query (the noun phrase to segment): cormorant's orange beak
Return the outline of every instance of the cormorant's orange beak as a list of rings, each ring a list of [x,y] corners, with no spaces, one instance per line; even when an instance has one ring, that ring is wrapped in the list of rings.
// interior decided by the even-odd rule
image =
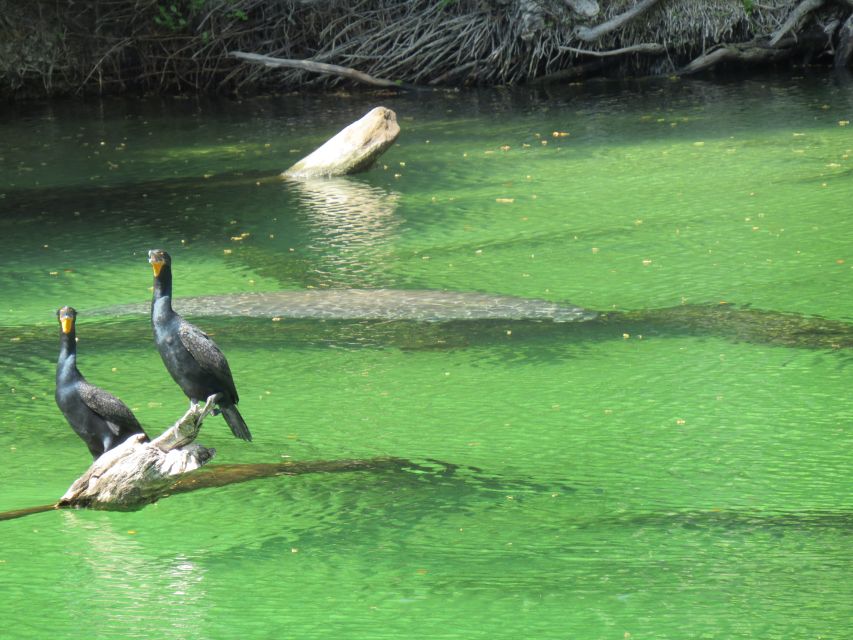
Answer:
[[[64,334],[68,334],[72,331],[74,324],[74,320],[73,316],[63,315],[60,318],[61,329]]]
[[[152,266],[155,277],[158,277],[162,267],[163,266],[163,262],[157,261],[150,261],[150,262]]]

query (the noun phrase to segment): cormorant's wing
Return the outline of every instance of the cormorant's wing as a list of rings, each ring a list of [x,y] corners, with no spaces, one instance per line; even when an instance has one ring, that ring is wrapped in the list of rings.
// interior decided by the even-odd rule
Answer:
[[[91,384],[84,380],[78,383],[80,396],[88,407],[103,418],[114,435],[119,435],[121,425],[141,428],[133,413],[121,400],[102,389]]]
[[[224,355],[212,339],[206,334],[195,326],[181,318],[179,330],[179,336],[182,343],[203,370],[215,377],[231,394],[235,403],[239,400],[229,365]]]

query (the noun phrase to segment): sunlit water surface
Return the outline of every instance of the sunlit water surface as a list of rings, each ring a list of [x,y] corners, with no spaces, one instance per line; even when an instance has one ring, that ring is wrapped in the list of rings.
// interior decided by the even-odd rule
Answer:
[[[200,440],[218,449],[216,464],[396,456],[421,465],[410,469],[274,478],[175,496],[137,512],[53,511],[0,523],[0,636],[15,638],[794,638],[844,638],[853,619],[853,478],[849,351],[784,348],[689,332],[636,335],[614,325],[591,333],[508,321],[486,337],[462,324],[299,321],[205,317],[196,321],[216,338],[230,360],[254,443],[234,440],[219,417],[207,420]],[[189,100],[75,102],[4,109],[0,123],[0,231],[3,239],[0,289],[0,512],[48,503],[59,497],[88,464],[88,455],[53,403],[53,375],[58,346],[57,307],[78,308],[79,367],[90,380],[123,398],[155,434],[181,414],[187,403],[163,369],[144,316],[109,318],[86,312],[150,298],[149,247],[173,253],[176,296],[309,288],[397,288],[489,292],[623,310],[721,303],[853,322],[851,180],[853,90],[831,80],[781,79],[720,84],[673,81],[638,85],[395,96],[360,95],[292,96],[212,103]],[[369,174],[319,183],[288,184],[274,176],[377,103],[396,110],[403,133]]]

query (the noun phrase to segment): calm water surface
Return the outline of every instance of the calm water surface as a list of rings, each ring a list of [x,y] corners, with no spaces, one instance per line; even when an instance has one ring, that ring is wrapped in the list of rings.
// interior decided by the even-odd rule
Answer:
[[[0,636],[14,638],[824,638],[847,637],[853,623],[853,474],[849,351],[777,347],[695,333],[637,335],[615,325],[591,332],[545,323],[505,322],[485,334],[477,324],[321,322],[207,317],[196,320],[228,353],[254,443],[233,439],[220,417],[206,421],[201,440],[219,451],[213,464],[398,456],[422,465],[419,469],[275,478],[177,496],[133,513],[49,512],[0,523]],[[0,292],[0,512],[56,500],[88,464],[88,454],[53,404],[53,375],[59,340],[54,311],[65,303],[78,308],[79,364],[85,376],[126,400],[149,431],[157,433],[185,410],[185,399],[164,371],[144,316],[103,317],[89,311],[150,298],[149,247],[173,253],[176,296],[309,288],[449,289],[568,301],[596,310],[629,310],[721,303],[853,322],[852,127],[853,89],[826,80],[784,79],[723,84],[670,81],[652,84],[406,96],[344,95],[201,103],[192,100],[75,102],[8,108],[0,113],[0,230],[3,240]],[[306,184],[285,184],[273,176],[378,103],[396,110],[403,133],[374,170],[359,177]]]

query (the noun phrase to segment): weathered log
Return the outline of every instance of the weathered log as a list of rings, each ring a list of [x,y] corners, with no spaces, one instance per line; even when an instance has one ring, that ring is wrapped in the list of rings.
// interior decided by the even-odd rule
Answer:
[[[449,463],[429,460],[430,468],[406,459],[391,457],[377,457],[368,459],[355,459],[300,461],[287,461],[272,463],[255,463],[206,466],[195,471],[174,476],[160,488],[156,497],[163,498],[176,494],[208,488],[215,488],[259,479],[319,473],[407,471],[413,470],[419,472],[433,470],[437,464],[443,474],[452,473],[456,466]],[[144,502],[120,504],[100,502],[83,503],[68,501],[0,512],[0,522],[65,508],[89,507],[104,510],[133,510],[141,508],[156,500],[150,499]]]
[[[389,457],[319,461],[293,461],[269,463],[220,465],[210,468],[201,469],[214,456],[215,451],[193,442],[200,430],[202,422],[214,409],[218,396],[212,394],[205,403],[191,406],[183,417],[156,439],[146,442],[141,434],[130,438],[120,445],[100,456],[80,478],[76,480],[56,504],[0,513],[0,520],[10,519],[54,509],[84,507],[105,510],[135,510],[169,495],[270,477],[297,475],[308,473],[325,473],[415,468],[419,466],[407,460]]]
[[[340,176],[367,170],[376,160],[396,139],[400,131],[395,112],[384,107],[376,107],[359,120],[345,128],[313,152],[283,172],[282,177],[301,179],[307,178]]]
[[[75,481],[58,502],[59,507],[92,507],[110,509],[124,509],[135,508],[157,500],[163,494],[163,489],[174,483],[175,477],[197,469],[213,458],[215,451],[193,442],[199,432],[203,420],[213,410],[218,395],[211,395],[204,404],[192,405],[183,417],[156,439],[148,442],[143,434],[134,435],[99,457],[80,478]]]

